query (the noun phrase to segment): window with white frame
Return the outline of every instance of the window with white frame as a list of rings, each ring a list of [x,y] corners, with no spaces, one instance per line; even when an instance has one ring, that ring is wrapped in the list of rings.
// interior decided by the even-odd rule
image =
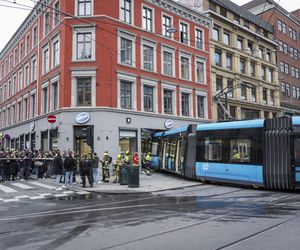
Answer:
[[[10,80],[8,80],[8,97],[11,97],[12,95],[12,81]]]
[[[196,57],[196,81],[199,83],[205,83],[205,76],[206,74],[205,75],[206,68],[206,64],[205,60],[201,59],[197,59]]]
[[[17,110],[17,121],[20,122],[21,122],[22,118],[22,106],[21,101],[18,101],[17,108],[18,112]]]
[[[48,86],[44,86],[46,87],[42,88],[42,100],[41,104],[42,104],[41,110],[43,114],[46,114],[48,111]]]
[[[3,101],[3,96],[2,87],[0,87],[0,105]]]
[[[58,25],[60,21],[60,2],[58,1],[54,3],[53,7],[54,11],[54,15],[53,20],[54,26]]]
[[[23,99],[23,103],[24,115],[24,120],[27,120],[28,118],[28,98],[27,97]]]
[[[12,118],[11,116],[12,120],[12,124],[15,124],[16,122],[16,107],[14,103],[12,106]]]
[[[4,102],[7,98],[7,87],[6,83],[4,83],[3,88],[3,100]]]
[[[163,110],[165,114],[172,114],[174,113],[173,109],[173,105],[174,101],[173,100],[173,96],[174,90],[167,89],[163,89]]]
[[[42,68],[43,69],[42,73],[45,74],[49,72],[49,49],[48,45],[44,47],[43,50],[43,55],[42,53],[43,58],[42,63],[43,63]]]
[[[79,16],[88,16],[92,15],[93,5],[92,7],[93,3],[92,0],[78,0],[76,1],[77,3],[77,13],[75,13]]]
[[[197,104],[196,105],[197,111],[196,113],[198,118],[205,118],[207,117],[206,113],[207,115],[207,97],[205,93],[198,93],[196,97],[197,98],[196,100]]]
[[[119,57],[119,63],[126,64],[126,65],[135,66],[135,36],[127,33],[121,32],[119,32],[119,52],[120,50]]]
[[[23,75],[22,70],[19,70],[18,73],[18,90],[19,92],[22,88],[23,82]]]
[[[190,93],[188,93],[182,92],[181,95],[181,115],[184,116],[190,116]]]
[[[50,14],[48,11],[46,14],[45,12],[44,19],[44,35],[47,35],[49,33],[50,29]]]
[[[11,94],[15,95],[17,91],[17,76],[16,73],[13,77],[13,85],[12,89],[13,87],[12,91],[13,93]]]
[[[36,25],[33,29],[32,34],[32,47],[35,47],[37,45],[38,37],[37,31],[37,27]]]
[[[58,108],[59,92],[59,88],[58,90],[59,84],[58,80],[54,80],[56,81],[52,82],[51,87],[51,111],[57,110]]]
[[[132,20],[132,15],[133,11],[132,9],[133,1],[131,0],[120,0],[120,17],[121,21],[131,24],[133,23]]]
[[[190,80],[191,74],[191,70],[190,63],[191,65],[190,61],[191,57],[188,55],[182,54],[184,55],[180,55],[180,78],[188,80]]]
[[[163,36],[170,38],[172,37],[172,33],[167,31],[171,28],[172,24],[172,18],[170,16],[164,15],[162,17],[162,32]]]
[[[53,40],[52,45],[52,63],[53,68],[58,66],[60,63],[60,42],[58,38],[57,38]]]
[[[76,27],[74,28],[73,37],[73,60],[76,61],[80,61],[95,60],[95,27]]]
[[[173,76],[175,75],[175,50],[164,46],[162,48],[162,63],[163,61],[162,73],[166,75]]]
[[[186,23],[180,22],[180,42],[185,44],[189,44],[188,28],[188,25]]]
[[[142,27],[143,29],[148,31],[153,32],[153,9],[146,6],[143,6],[142,15],[143,15],[142,18]]]
[[[85,78],[80,77],[78,78],[77,79],[77,105],[78,107],[87,106],[92,106],[92,78],[90,77],[83,77]]]
[[[156,44],[150,41],[143,39],[142,42],[142,63],[143,69],[151,71],[156,71]]]
[[[31,78],[32,82],[36,80],[37,80],[37,60],[35,56],[33,58],[32,56],[31,63]]]
[[[196,29],[195,32],[195,47],[202,50],[204,49],[204,39],[203,30],[199,29]]]
[[[15,48],[14,53],[14,65],[16,65],[18,61],[18,50],[19,49]],[[4,67],[2,64],[2,75],[4,75],[4,69],[3,71]]]
[[[7,125],[11,125],[11,113],[10,106],[8,106],[7,111]]]
[[[19,52],[19,61],[21,61],[23,57],[23,42],[20,43]]]
[[[157,97],[157,82],[149,79],[143,79],[142,77],[141,81],[142,87],[142,97],[143,95],[142,103],[143,111],[150,112],[157,112],[157,102],[158,104]]]
[[[35,92],[33,93],[31,93],[30,98],[30,116],[31,118],[35,116],[36,110],[36,96]]]
[[[24,87],[28,86],[29,82],[29,63],[26,63],[24,67]]]
[[[121,80],[120,83],[120,107],[124,109],[132,109],[133,105],[132,104],[132,82],[127,81],[123,80]]]
[[[29,33],[26,37],[26,55],[29,51],[30,49],[30,37]]]

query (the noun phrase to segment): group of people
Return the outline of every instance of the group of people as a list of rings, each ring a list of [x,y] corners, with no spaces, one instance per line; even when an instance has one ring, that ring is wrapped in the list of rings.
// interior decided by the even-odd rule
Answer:
[[[79,165],[79,172],[80,174],[82,187],[86,187],[87,180],[91,188],[95,183],[106,182],[106,183],[110,181],[110,166],[112,166],[112,178],[114,183],[118,183],[119,179],[120,169],[123,164],[137,166],[139,165],[139,159],[137,151],[132,157],[129,151],[126,151],[124,156],[118,155],[115,161],[112,161],[112,158],[106,150],[101,161],[95,151],[93,154],[84,154],[80,157],[71,151],[65,151],[61,152],[60,150],[44,152],[40,151],[18,150],[12,151],[8,150],[6,151],[2,149],[0,152],[0,181],[13,181],[17,179],[27,180],[30,174],[34,174],[39,178],[46,178],[55,175],[56,183],[56,189],[61,190],[64,188],[69,188],[73,183],[77,183],[75,176]],[[151,154],[147,153],[142,159],[142,165],[145,169],[146,174],[150,174]],[[100,181],[100,170],[99,165],[101,162],[102,178]]]

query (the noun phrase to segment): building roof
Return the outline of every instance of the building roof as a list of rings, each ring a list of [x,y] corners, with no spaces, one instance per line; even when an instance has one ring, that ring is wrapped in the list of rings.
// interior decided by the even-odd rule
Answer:
[[[229,0],[209,0],[219,5],[226,9],[227,9],[235,14],[239,15],[239,16],[248,21],[266,30],[271,33],[273,33],[273,26],[268,23],[252,13],[247,10],[244,6],[240,6],[236,4]],[[262,0],[264,3],[265,1]]]
[[[299,10],[296,10],[292,12],[290,12],[285,9],[276,2],[273,0],[253,0],[241,6],[243,8],[247,9],[247,10],[264,3],[267,2],[272,5],[272,8],[275,8],[281,12],[293,21],[299,25],[300,25],[300,19],[292,13],[297,11]],[[269,8],[264,11],[271,9]]]

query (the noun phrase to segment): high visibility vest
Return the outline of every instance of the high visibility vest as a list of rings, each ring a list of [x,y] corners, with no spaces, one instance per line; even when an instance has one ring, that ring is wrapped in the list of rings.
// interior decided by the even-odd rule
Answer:
[[[151,157],[148,153],[146,156],[146,160],[147,162],[151,162]]]

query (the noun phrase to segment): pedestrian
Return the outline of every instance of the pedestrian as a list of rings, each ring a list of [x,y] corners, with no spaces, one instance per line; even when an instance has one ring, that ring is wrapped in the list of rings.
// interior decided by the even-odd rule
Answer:
[[[94,152],[92,162],[93,178],[93,182],[98,183],[99,181],[99,157],[98,157],[96,152]]]
[[[133,166],[138,166],[139,165],[139,161],[138,152],[135,152],[133,158]]]
[[[53,161],[54,174],[56,175],[56,190],[59,191],[63,189],[59,186],[61,184],[59,184],[64,172],[63,167],[63,160],[62,158],[59,150],[57,150],[56,154]]]
[[[0,151],[0,171],[1,181],[5,182],[3,181],[5,181],[4,172],[4,163],[5,155],[3,151]]]
[[[65,185],[63,187],[69,188],[67,187],[71,186],[73,179],[73,172],[75,167],[76,169],[76,162],[73,156],[71,151],[70,150],[64,161],[65,177]]]
[[[84,154],[80,162],[80,173],[82,181],[82,187],[86,188],[86,176],[88,180],[91,188],[92,186],[93,188],[92,175],[92,163],[90,157],[87,156],[87,154]]]
[[[18,168],[18,164],[15,153],[14,151],[11,155],[11,159],[12,158],[10,161],[9,172],[9,181],[11,176],[12,179],[10,180],[15,181],[16,176],[17,178]]]

